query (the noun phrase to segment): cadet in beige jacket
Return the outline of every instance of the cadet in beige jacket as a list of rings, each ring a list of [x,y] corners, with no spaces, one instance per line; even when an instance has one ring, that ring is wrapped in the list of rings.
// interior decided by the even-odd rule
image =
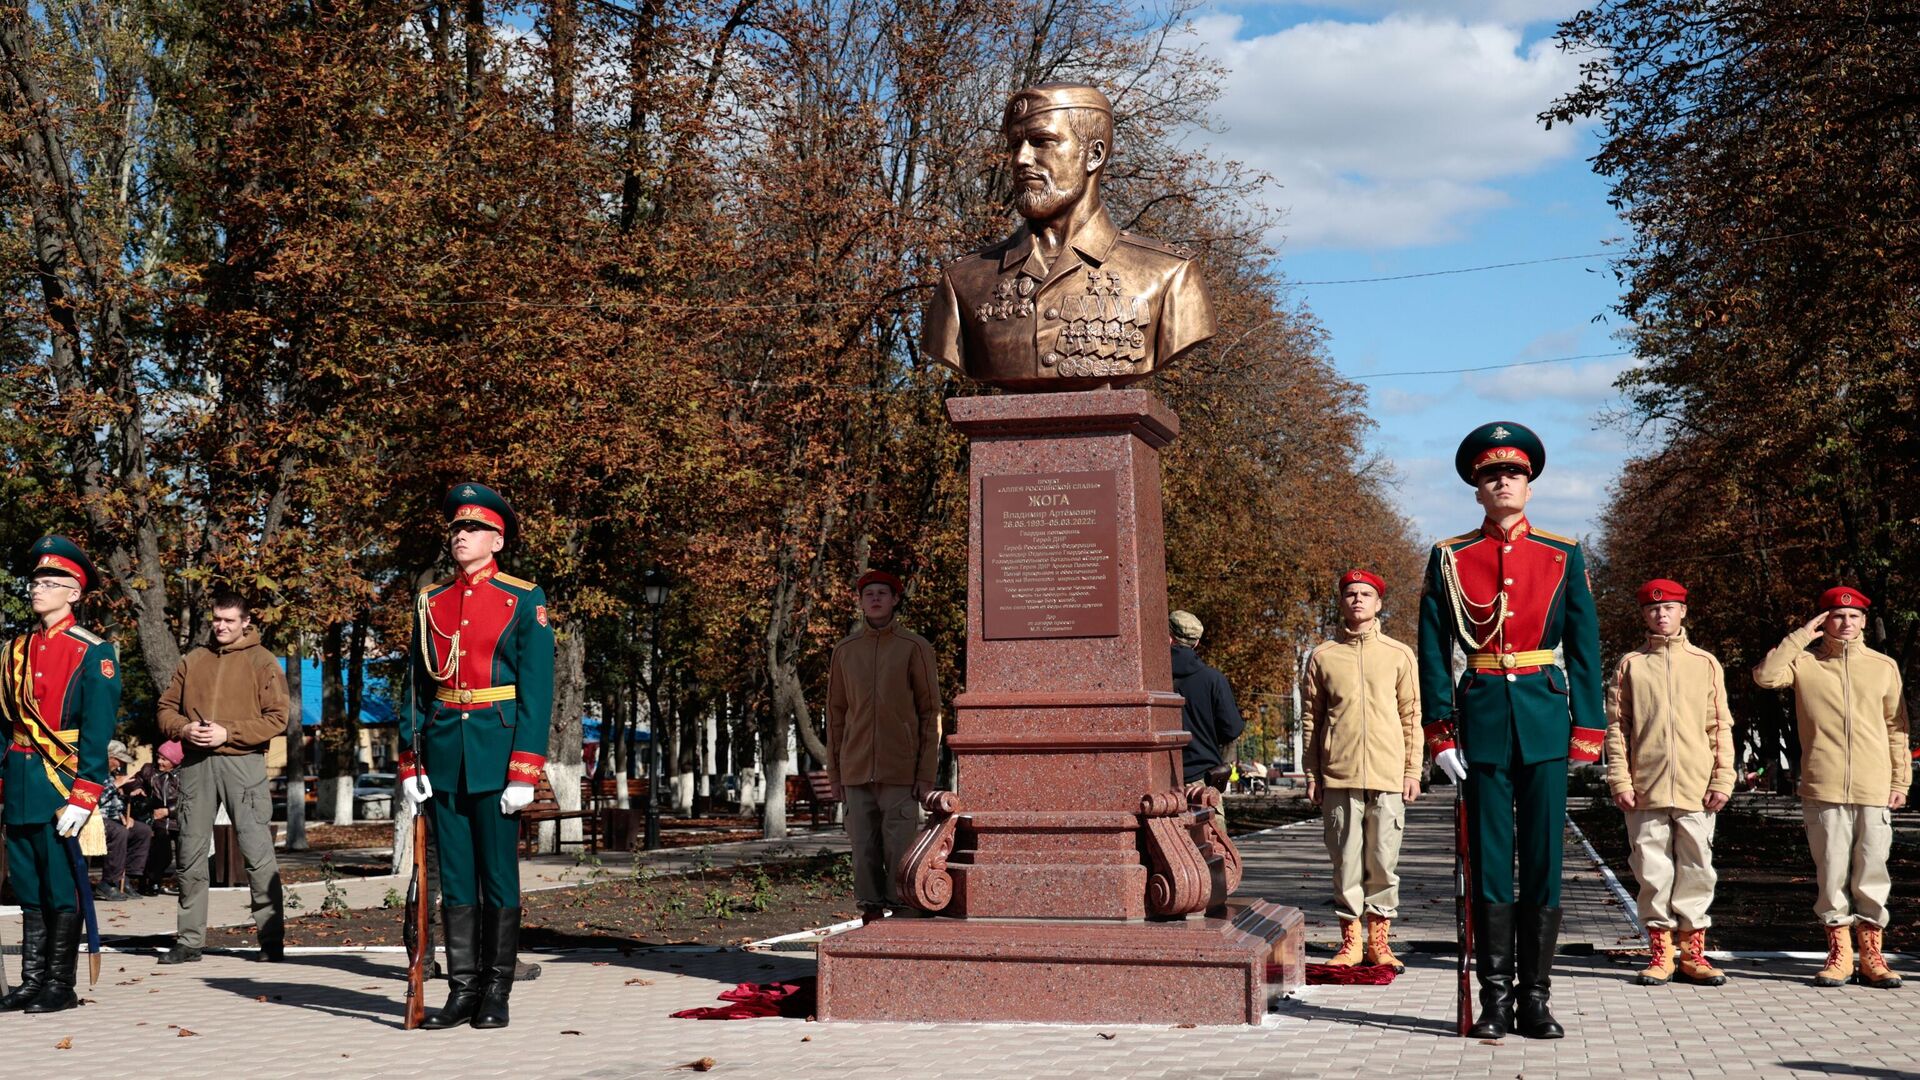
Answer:
[[[1412,648],[1381,633],[1378,616],[1385,592],[1384,580],[1365,570],[1352,570],[1340,577],[1342,625],[1334,640],[1324,642],[1311,653],[1303,678],[1303,729],[1309,797],[1323,808],[1325,842],[1332,862],[1336,909],[1342,925],[1342,943],[1330,965],[1381,964],[1405,970],[1390,949],[1390,923],[1397,915],[1399,884],[1397,869],[1407,804],[1418,799],[1422,745],[1417,660]]]
[[[1880,989],[1898,986],[1901,978],[1889,970],[1881,952],[1890,889],[1887,862],[1891,841],[1891,812],[1904,806],[1911,776],[1908,742],[1909,723],[1897,664],[1861,641],[1869,599],[1857,589],[1835,587],[1821,595],[1822,614],[1791,633],[1754,670],[1755,683],[1766,689],[1793,688],[1801,752],[1800,794],[1809,844],[1818,873],[1815,912],[1826,928],[1829,947],[1826,964],[1815,977],[1815,986],[1840,986],[1850,978]]]
[[[1620,658],[1607,699],[1608,726],[1605,744],[1608,780],[1615,804],[1625,813],[1630,845],[1630,865],[1639,884],[1638,908],[1649,937],[1651,961],[1637,978],[1641,985],[1665,985],[1677,971],[1684,980],[1718,986],[1727,978],[1707,960],[1705,939],[1716,882],[1711,847],[1717,812],[1726,806],[1733,788],[1733,734],[1722,666],[1711,654],[1686,640],[1687,592],[1678,582],[1658,578],[1643,585],[1637,595],[1648,631],[1645,646]],[[1681,955],[1674,956],[1677,929]]]
[[[940,742],[938,671],[933,651],[925,639],[900,626],[894,614],[902,593],[898,577],[884,571],[869,571],[855,585],[864,619],[860,630],[837,644],[830,659],[827,719],[831,780],[843,793],[854,872],[856,899],[865,921],[880,917],[888,907],[897,915],[920,914],[899,896],[894,874],[913,842],[920,824],[920,802],[934,785]]]

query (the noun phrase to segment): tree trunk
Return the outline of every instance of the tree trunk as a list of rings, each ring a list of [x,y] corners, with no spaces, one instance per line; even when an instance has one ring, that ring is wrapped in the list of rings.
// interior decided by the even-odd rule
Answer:
[[[582,808],[582,782],[584,775],[582,719],[585,703],[585,626],[577,619],[569,619],[557,629],[554,713],[551,718],[547,771],[557,804],[564,810],[577,810]],[[560,844],[582,842],[582,822],[575,818],[561,821],[556,843],[549,849],[548,838],[555,823],[542,824],[540,849],[558,851]]]
[[[762,753],[766,782],[765,800],[761,814],[763,837],[767,839],[785,839],[789,835],[787,823],[786,780],[788,773],[788,734],[784,711],[776,709]]]
[[[286,804],[287,824],[286,847],[288,851],[305,851],[308,846],[305,829],[306,751],[302,716],[303,670],[302,634],[291,634],[287,658],[287,678],[289,690],[289,716],[286,752]]]
[[[322,772],[319,811],[337,825],[348,825],[353,823],[353,775],[352,768],[355,718],[347,715],[343,680],[343,628],[339,623],[328,627],[324,635],[322,650]]]

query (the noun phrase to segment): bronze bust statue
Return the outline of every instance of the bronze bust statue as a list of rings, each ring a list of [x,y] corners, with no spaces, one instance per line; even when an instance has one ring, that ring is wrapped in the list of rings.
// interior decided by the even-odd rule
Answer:
[[[1005,240],[948,266],[923,321],[922,354],[979,380],[1014,391],[1079,390],[1122,385],[1152,374],[1216,332],[1212,304],[1190,257],[1174,248],[1118,230],[1101,200],[1099,184],[1112,151],[1112,104],[1097,88],[1077,84],[1046,84],[1017,91],[1008,102],[1002,125],[1014,178],[1015,206],[1026,223]]]

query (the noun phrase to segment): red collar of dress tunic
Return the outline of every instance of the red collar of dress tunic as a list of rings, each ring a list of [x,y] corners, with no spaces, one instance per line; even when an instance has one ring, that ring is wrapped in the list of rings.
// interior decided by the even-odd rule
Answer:
[[[1490,518],[1483,521],[1482,532],[1488,538],[1505,542],[1510,542],[1524,538],[1531,532],[1531,525],[1523,514],[1509,530],[1504,531]]]
[[[41,632],[41,638],[43,642],[63,634],[77,623],[75,617],[70,613],[53,625],[45,628]]]
[[[463,571],[459,575],[460,582],[467,585],[471,585],[486,581],[496,576],[499,572],[496,560],[489,560],[484,566],[470,575]]]

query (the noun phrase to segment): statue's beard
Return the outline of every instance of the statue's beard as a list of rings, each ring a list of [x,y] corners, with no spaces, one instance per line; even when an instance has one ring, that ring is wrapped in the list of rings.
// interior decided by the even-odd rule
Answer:
[[[1046,219],[1054,217],[1067,208],[1079,196],[1079,191],[1061,190],[1049,176],[1041,189],[1022,188],[1015,193],[1015,204],[1017,212],[1023,217],[1029,219]]]

